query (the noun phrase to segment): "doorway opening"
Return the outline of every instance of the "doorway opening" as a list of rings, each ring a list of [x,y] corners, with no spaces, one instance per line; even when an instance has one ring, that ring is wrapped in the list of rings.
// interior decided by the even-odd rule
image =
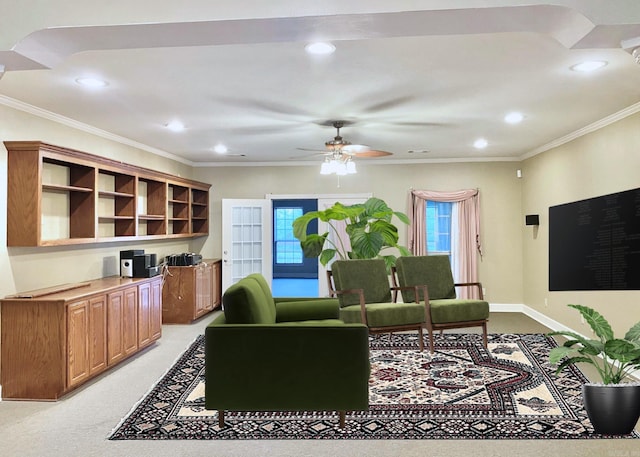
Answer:
[[[272,292],[274,297],[309,297],[318,296],[318,263],[316,258],[305,258],[299,242],[293,235],[292,223],[298,217],[308,212],[317,210],[317,199],[273,199],[272,203],[273,219],[273,238]],[[317,233],[317,221],[313,220],[308,227],[308,233]]]

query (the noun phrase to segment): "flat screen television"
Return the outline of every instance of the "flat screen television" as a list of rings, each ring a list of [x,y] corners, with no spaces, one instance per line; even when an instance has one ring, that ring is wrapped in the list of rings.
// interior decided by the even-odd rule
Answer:
[[[640,188],[550,207],[549,214],[549,291],[586,290],[640,290]]]

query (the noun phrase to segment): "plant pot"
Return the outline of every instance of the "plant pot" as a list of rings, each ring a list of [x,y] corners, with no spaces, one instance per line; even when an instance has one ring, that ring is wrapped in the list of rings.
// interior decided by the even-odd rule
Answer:
[[[622,384],[614,385],[592,384],[585,384],[582,388],[583,398],[585,409],[596,433],[608,435],[623,435],[631,433],[640,416],[640,384]]]

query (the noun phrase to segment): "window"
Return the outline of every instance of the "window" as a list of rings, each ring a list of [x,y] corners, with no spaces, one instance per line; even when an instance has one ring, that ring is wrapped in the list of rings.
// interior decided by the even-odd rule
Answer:
[[[275,264],[303,264],[303,254],[300,247],[300,243],[293,235],[293,231],[292,224],[295,219],[303,214],[303,209],[300,207],[282,207],[274,209],[274,240],[276,245],[275,254]]]
[[[452,214],[453,202],[442,202],[426,201],[426,233],[427,251],[429,255],[437,254],[448,255],[451,259],[451,232]]]

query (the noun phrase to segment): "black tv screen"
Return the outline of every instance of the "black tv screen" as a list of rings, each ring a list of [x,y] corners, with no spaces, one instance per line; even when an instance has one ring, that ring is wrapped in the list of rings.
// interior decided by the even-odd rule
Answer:
[[[640,290],[640,188],[550,207],[549,214],[549,291],[586,290]]]

